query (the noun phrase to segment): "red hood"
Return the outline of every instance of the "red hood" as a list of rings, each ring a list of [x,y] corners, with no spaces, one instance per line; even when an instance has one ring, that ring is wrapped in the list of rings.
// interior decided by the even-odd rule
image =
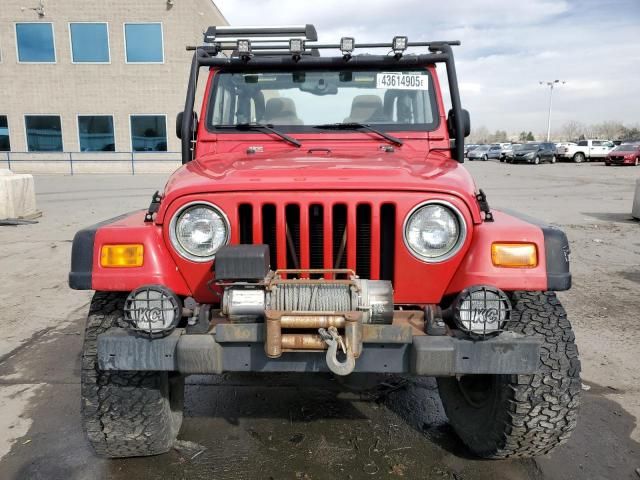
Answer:
[[[267,154],[239,154],[235,152],[210,155],[184,165],[171,176],[165,187],[165,200],[162,205],[163,210],[175,199],[184,195],[212,192],[237,191],[280,191],[325,190],[330,191],[343,190],[390,191],[396,190],[441,192],[458,196],[470,205],[475,205],[474,196],[475,184],[467,170],[457,162],[437,152],[425,159],[424,155],[414,151],[408,155],[403,152],[350,151],[347,155],[318,153],[306,154],[296,150]],[[476,208],[471,207],[474,218]],[[157,217],[162,218],[162,210]]]

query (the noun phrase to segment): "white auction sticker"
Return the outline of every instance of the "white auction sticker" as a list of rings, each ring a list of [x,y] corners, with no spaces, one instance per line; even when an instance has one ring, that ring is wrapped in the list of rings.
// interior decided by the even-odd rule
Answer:
[[[428,90],[428,76],[417,73],[387,72],[382,72],[377,74],[376,79],[376,88],[408,90]]]

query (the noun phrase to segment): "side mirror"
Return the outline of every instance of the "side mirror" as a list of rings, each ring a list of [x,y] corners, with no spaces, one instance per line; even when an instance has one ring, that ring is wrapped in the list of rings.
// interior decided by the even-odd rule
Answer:
[[[464,109],[461,110],[462,114],[463,134],[464,138],[465,137],[469,136],[471,128],[470,120],[470,116],[468,111]],[[448,113],[447,122],[448,131],[451,138],[456,138],[455,117],[453,110],[454,109],[450,109]]]
[[[184,117],[184,112],[178,112],[176,119],[176,134],[177,138],[182,139],[182,125]],[[194,133],[197,129],[198,119],[196,112],[192,112],[192,121],[190,127],[190,137],[192,138],[194,137]]]

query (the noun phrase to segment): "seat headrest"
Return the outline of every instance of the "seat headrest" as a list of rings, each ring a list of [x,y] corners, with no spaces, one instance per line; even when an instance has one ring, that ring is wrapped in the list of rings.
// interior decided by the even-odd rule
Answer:
[[[286,121],[291,120],[292,125],[293,124],[299,121],[297,114],[295,105],[292,99],[279,97],[270,99],[266,102],[265,111],[265,119],[268,121],[278,121],[281,123],[286,123]]]
[[[375,117],[380,117],[383,113],[383,104],[381,98],[375,95],[358,95],[353,99],[350,116],[344,122],[365,122]]]

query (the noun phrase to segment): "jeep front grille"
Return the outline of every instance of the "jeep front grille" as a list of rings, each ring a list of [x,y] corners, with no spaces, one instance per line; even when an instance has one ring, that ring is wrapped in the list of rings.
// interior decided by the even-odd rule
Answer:
[[[298,202],[285,204],[267,203],[241,203],[238,207],[238,225],[231,227],[239,230],[239,243],[248,244],[264,243],[269,245],[272,269],[297,268],[325,269],[344,268],[354,269],[361,278],[389,280],[393,281],[394,269],[396,210],[392,203],[383,203],[378,205],[362,202],[340,202],[336,203]]]

